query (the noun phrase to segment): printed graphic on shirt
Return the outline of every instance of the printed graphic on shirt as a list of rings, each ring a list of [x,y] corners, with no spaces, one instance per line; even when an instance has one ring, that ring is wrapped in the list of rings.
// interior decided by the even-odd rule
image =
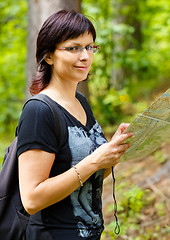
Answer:
[[[71,194],[71,202],[72,202],[74,215],[77,220],[78,224],[77,225],[80,236],[84,238],[89,237],[95,235],[101,234],[102,228],[99,233],[97,230],[103,225],[102,218],[102,211],[101,213],[102,205],[101,200],[103,177],[103,169],[94,174],[84,183],[83,187],[80,187],[75,191]],[[82,127],[78,128],[77,126],[73,127],[68,127],[69,142],[69,146],[71,151],[72,157],[72,165],[75,165],[101,145],[106,142],[100,125],[96,122],[92,129],[87,133]]]

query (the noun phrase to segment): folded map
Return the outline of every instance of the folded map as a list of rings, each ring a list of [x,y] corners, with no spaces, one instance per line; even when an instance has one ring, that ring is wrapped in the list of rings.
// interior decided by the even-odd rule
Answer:
[[[137,159],[145,158],[146,157],[153,152],[163,144],[166,143],[170,143],[170,89],[169,89],[162,95],[146,109],[143,113],[138,115],[126,130],[126,132],[133,132],[134,136],[126,141],[130,143],[131,146],[120,159],[121,161]]]

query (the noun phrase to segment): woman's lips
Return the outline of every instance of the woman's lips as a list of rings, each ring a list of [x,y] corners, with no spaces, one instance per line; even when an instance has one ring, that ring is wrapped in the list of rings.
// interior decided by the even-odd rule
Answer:
[[[84,71],[88,69],[88,67],[86,66],[73,66],[76,68],[82,71]]]

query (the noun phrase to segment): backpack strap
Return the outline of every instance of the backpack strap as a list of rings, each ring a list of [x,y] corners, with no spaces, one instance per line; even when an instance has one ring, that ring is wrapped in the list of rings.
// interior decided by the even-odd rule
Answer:
[[[51,98],[44,94],[38,94],[36,95],[35,95],[26,101],[23,107],[24,108],[27,103],[33,100],[41,101],[42,102],[46,104],[51,110],[52,114],[54,118],[55,126],[55,132],[59,146],[59,149],[64,142],[65,138],[67,134],[66,129],[65,120],[62,113],[60,109],[57,105],[56,102],[51,99]]]

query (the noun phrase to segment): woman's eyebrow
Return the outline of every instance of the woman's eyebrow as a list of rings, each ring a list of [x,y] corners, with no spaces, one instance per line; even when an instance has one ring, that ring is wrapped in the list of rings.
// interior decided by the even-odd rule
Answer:
[[[71,43],[69,44],[71,44],[79,46],[82,46],[82,44],[73,42]],[[93,42],[89,43],[85,46],[87,46],[95,43]]]

